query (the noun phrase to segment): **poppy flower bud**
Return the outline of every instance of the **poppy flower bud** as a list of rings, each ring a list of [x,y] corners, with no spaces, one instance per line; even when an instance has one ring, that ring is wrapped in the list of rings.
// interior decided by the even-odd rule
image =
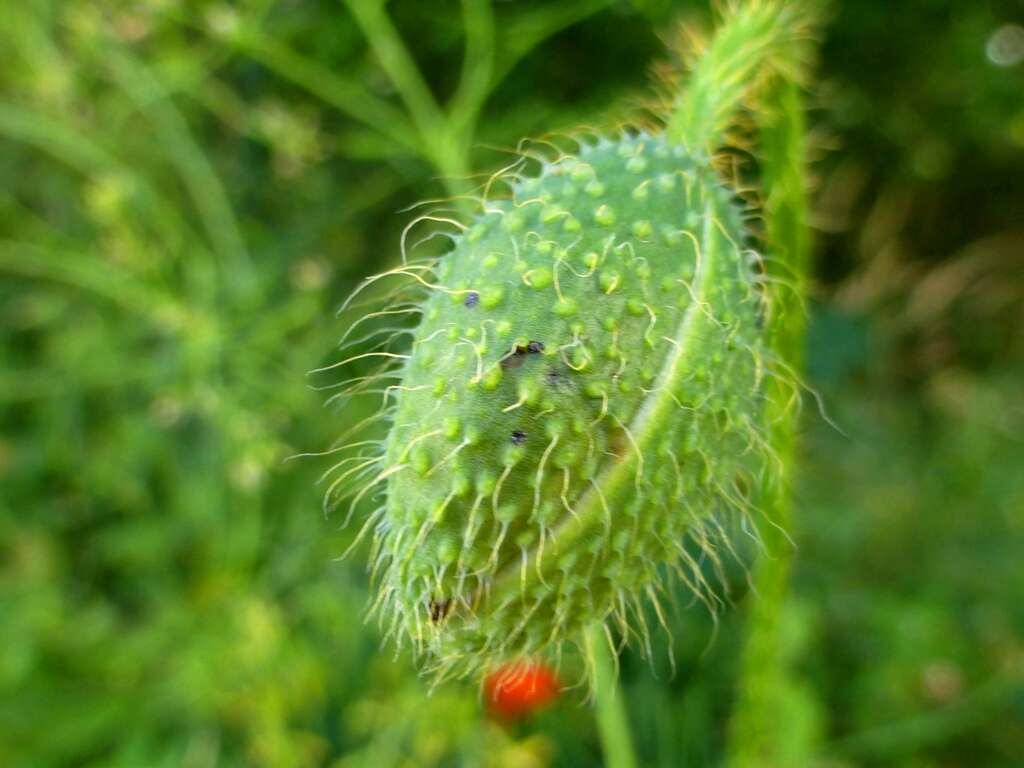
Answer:
[[[538,176],[506,175],[510,196],[486,201],[440,260],[392,271],[410,281],[413,293],[398,297],[398,306],[414,306],[420,323],[406,332],[412,342],[383,355],[396,382],[387,389],[393,405],[384,415],[391,425],[370,481],[355,497],[382,485],[384,503],[366,525],[376,524],[376,567],[384,569],[377,609],[391,635],[410,644],[439,674],[470,674],[502,659],[557,654],[564,641],[577,642],[584,627],[613,615],[623,624],[641,597],[653,597],[662,566],[674,566],[690,584],[701,585],[704,574],[681,545],[688,534],[717,562],[715,512],[746,509],[744,473],[754,474],[765,456],[761,382],[765,362],[756,256],[743,245],[748,235],[736,194],[721,183],[704,155],[644,133],[580,142],[577,153],[542,162]]]

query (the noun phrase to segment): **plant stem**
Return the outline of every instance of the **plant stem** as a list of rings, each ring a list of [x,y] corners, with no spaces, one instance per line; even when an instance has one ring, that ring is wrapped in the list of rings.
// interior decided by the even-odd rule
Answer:
[[[402,99],[418,132],[423,152],[439,172],[448,193],[454,197],[467,192],[468,156],[468,144],[450,128],[448,118],[440,107],[380,0],[345,0],[371,48]],[[467,140],[472,133],[466,129]]]
[[[624,698],[616,683],[616,671],[608,641],[602,623],[595,623],[588,631],[587,641],[594,674],[594,692],[598,730],[605,761],[606,768],[633,768],[637,765],[624,704]]]
[[[775,378],[767,382],[767,422],[772,425],[769,438],[782,470],[768,480],[760,490],[762,508],[769,521],[761,534],[767,551],[758,561],[752,574],[755,597],[750,601],[748,635],[741,661],[741,686],[731,725],[730,766],[775,766],[794,756],[780,754],[779,728],[786,728],[777,697],[785,689],[789,672],[780,630],[794,548],[786,533],[792,526],[791,482],[795,459],[795,439],[798,414],[792,403],[791,384]],[[803,364],[806,322],[802,304],[809,256],[806,197],[804,190],[804,120],[799,85],[779,80],[765,98],[762,130],[762,187],[765,191],[766,236],[773,258],[765,263],[769,275],[784,281],[787,288],[773,292],[768,327],[769,344],[775,356],[796,373]]]
[[[392,142],[402,151],[419,151],[419,139],[405,112],[375,95],[361,83],[300,54],[258,29],[247,28],[228,40],[239,50],[279,76],[301,88],[352,118],[368,126],[381,136]]]
[[[495,52],[495,36],[493,12],[489,0],[462,0],[463,16],[466,40],[461,74],[458,87],[448,106],[448,122],[451,133],[464,145],[470,143],[478,114],[490,91]]]
[[[687,86],[682,90],[667,128],[670,137],[696,149],[713,153],[726,142],[738,109],[751,109],[761,133],[761,183],[769,258],[764,266],[777,289],[771,293],[766,332],[768,344],[778,365],[798,377],[802,367],[805,330],[803,299],[809,248],[804,177],[804,118],[800,88],[816,18],[814,5],[788,0],[755,0],[733,7],[695,65]],[[782,755],[782,749],[793,749],[793,742],[779,737],[787,729],[779,697],[790,682],[780,629],[792,559],[792,545],[785,532],[791,528],[790,485],[793,471],[797,410],[793,402],[791,376],[767,378],[765,420],[769,426],[769,443],[781,469],[767,475],[758,492],[759,505],[768,519],[761,529],[766,552],[754,566],[748,635],[741,659],[740,687],[730,729],[729,766],[762,766],[794,764],[792,754]]]
[[[752,92],[759,91],[766,75],[784,71],[789,76],[800,75],[802,54],[809,23],[813,18],[802,3],[789,0],[753,0],[740,4],[731,4],[714,35],[703,50],[688,76],[686,86],[680,91],[666,128],[669,137],[694,149],[713,153],[727,143],[727,133],[735,124],[736,112],[747,103]]]
[[[421,134],[425,136],[444,126],[444,116],[409,52],[384,9],[382,0],[347,0],[347,5],[384,70],[396,88]]]

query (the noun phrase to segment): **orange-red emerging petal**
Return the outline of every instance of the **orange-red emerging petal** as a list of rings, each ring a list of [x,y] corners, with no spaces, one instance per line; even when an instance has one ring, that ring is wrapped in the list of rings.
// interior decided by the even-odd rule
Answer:
[[[535,662],[519,661],[503,664],[489,674],[485,681],[484,690],[488,710],[492,715],[505,719],[518,719],[524,717],[549,704],[557,697],[562,687],[555,673],[545,665]]]

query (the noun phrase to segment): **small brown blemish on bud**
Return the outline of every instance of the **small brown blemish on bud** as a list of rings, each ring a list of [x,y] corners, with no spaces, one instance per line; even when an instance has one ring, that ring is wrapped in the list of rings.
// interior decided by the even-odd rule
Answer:
[[[530,340],[525,346],[518,344],[507,354],[500,360],[500,364],[504,369],[517,368],[524,362],[524,358],[529,354],[538,354],[545,349],[543,342]]]
[[[444,620],[450,612],[452,607],[452,599],[439,600],[431,599],[429,603],[429,607],[430,619],[432,623],[438,623]]]

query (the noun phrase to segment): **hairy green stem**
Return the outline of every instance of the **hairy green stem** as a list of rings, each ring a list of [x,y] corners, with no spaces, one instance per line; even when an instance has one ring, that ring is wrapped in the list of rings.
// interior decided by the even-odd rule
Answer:
[[[793,523],[790,486],[795,458],[797,411],[793,404],[793,391],[777,380],[768,382],[768,420],[771,425],[770,441],[782,470],[761,488],[761,505],[769,520],[762,533],[766,551],[753,570],[754,599],[750,600],[748,634],[741,662],[741,684],[731,726],[730,766],[779,765],[792,756],[780,754],[779,728],[786,728],[774,697],[789,674],[781,645],[780,625],[792,563],[793,545],[785,533]],[[784,281],[789,288],[774,292],[769,323],[769,343],[775,355],[794,371],[801,370],[804,353],[805,317],[802,304],[810,246],[807,225],[807,203],[804,191],[804,119],[799,86],[784,80],[767,97],[766,120],[762,128],[762,175],[765,194],[766,234],[773,257],[765,266],[770,276]]]
[[[750,109],[759,126],[761,151],[761,179],[768,253],[765,268],[773,284],[767,331],[768,345],[775,359],[797,379],[802,365],[805,328],[803,297],[809,250],[806,197],[804,190],[805,124],[800,90],[806,63],[806,41],[814,22],[814,6],[799,0],[751,0],[730,13],[697,62],[666,129],[673,139],[711,154],[723,145],[739,109]],[[793,468],[797,415],[791,381],[773,376],[766,381],[766,421],[770,425],[769,442],[780,469],[767,477],[759,491],[759,504],[768,519],[761,529],[766,551],[754,567],[753,580],[756,596],[751,602],[748,634],[741,662],[741,686],[732,722],[729,764],[736,766],[780,765],[788,758],[780,754],[779,708],[773,698],[786,674],[779,627],[791,567],[792,545],[786,532],[791,526],[790,484]]]
[[[588,629],[587,643],[593,667],[594,678],[593,682],[598,730],[605,761],[606,768],[633,768],[637,765],[624,704],[624,697],[616,682],[616,672],[609,643],[601,623],[596,623]]]
[[[737,111],[746,104],[766,78],[780,75],[790,80],[801,77],[807,30],[812,17],[808,5],[801,0],[748,0],[743,5],[730,11],[690,72],[686,86],[679,95],[667,127],[669,137],[692,148],[713,152],[724,144],[728,131],[734,125]]]

